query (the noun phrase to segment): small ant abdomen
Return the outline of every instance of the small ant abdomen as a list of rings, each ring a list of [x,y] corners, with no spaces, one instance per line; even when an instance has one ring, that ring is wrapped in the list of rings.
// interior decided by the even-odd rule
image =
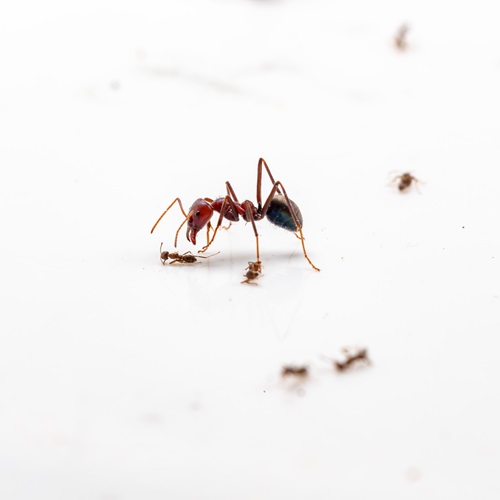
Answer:
[[[269,221],[275,225],[281,228],[294,232],[298,231],[298,228],[286,202],[284,195],[276,195],[271,201],[268,209],[266,215]],[[299,208],[296,203],[291,200],[289,200],[294,211],[300,226],[302,229],[303,223],[303,219]]]

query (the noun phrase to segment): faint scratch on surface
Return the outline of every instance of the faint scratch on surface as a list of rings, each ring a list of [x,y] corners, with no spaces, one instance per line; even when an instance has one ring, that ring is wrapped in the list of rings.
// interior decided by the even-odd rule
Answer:
[[[202,87],[224,93],[247,98],[252,98],[264,104],[272,106],[281,109],[283,104],[265,95],[226,81],[201,74],[173,67],[146,67],[141,70],[146,74],[158,77],[176,79]]]

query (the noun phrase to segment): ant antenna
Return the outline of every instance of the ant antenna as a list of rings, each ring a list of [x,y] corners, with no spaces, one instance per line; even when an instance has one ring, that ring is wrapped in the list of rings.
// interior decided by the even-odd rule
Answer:
[[[186,216],[185,220],[183,221],[176,232],[174,243],[174,247],[177,247],[178,235],[183,225],[187,222],[189,218],[193,215],[194,211],[190,211]]]
[[[159,223],[163,217],[170,209],[175,203],[176,202],[178,202],[181,210],[186,219],[186,221],[188,217],[185,212],[182,206],[182,204],[180,198],[176,198],[168,207],[162,214],[156,222],[151,230],[151,234],[153,233],[156,227]],[[177,236],[176,239],[177,241]]]

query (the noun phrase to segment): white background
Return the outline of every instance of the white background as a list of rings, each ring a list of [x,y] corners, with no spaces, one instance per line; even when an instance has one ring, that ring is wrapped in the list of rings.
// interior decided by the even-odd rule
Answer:
[[[265,499],[499,499],[500,432],[499,197],[500,36],[493,1],[457,2],[286,0],[87,1],[12,2],[0,8],[0,215],[1,219],[0,414],[0,498],[7,500]],[[174,206],[152,236],[148,233],[161,212],[178,195],[187,209],[196,198],[222,195],[229,180],[240,198],[255,200],[257,161],[262,156],[302,210],[308,253],[321,272],[314,272],[303,257],[298,239],[264,221],[258,224],[264,269],[256,287],[240,284],[247,262],[256,258],[253,231],[242,222],[216,237],[212,250],[221,254],[193,266],[161,266],[159,242],[169,251],[183,215]],[[372,366],[338,375],[322,356],[335,358],[348,345],[367,347]],[[311,376],[304,383],[281,379],[279,370],[287,363],[308,364]],[[409,170],[423,182],[404,195],[388,184],[396,173]],[[408,51],[398,53],[391,40],[401,23],[409,23]],[[181,231],[179,251],[193,250]]]

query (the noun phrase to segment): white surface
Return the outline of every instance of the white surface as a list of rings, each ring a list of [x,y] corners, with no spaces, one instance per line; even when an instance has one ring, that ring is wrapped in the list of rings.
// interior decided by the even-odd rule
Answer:
[[[500,462],[499,401],[499,141],[500,37],[492,2],[480,1],[467,10],[450,2],[374,2],[199,0],[187,2],[130,2],[24,2],[2,7],[0,18],[0,138],[2,244],[0,252],[2,313],[0,323],[0,498],[12,500],[251,499],[387,499],[499,498],[498,467]],[[187,208],[197,197],[221,195],[228,179],[241,199],[254,199],[257,160],[262,155],[303,211],[308,252],[322,273],[310,269],[295,238],[265,221],[259,224],[264,272],[256,287],[240,285],[247,261],[255,259],[252,229],[241,223],[220,234],[212,247],[221,254],[192,267],[161,266],[158,253],[160,241],[173,251],[173,236],[182,218],[177,208],[167,215],[152,237],[148,231],[169,202],[179,195]],[[374,366],[339,376],[320,357],[337,355],[344,345],[367,346]],[[419,190],[403,195],[387,185],[393,171],[411,170],[422,182]],[[309,363],[312,377],[299,387],[279,379],[284,363]],[[410,23],[409,52],[396,53],[390,40],[402,22]],[[181,231],[180,251],[192,250]]]

